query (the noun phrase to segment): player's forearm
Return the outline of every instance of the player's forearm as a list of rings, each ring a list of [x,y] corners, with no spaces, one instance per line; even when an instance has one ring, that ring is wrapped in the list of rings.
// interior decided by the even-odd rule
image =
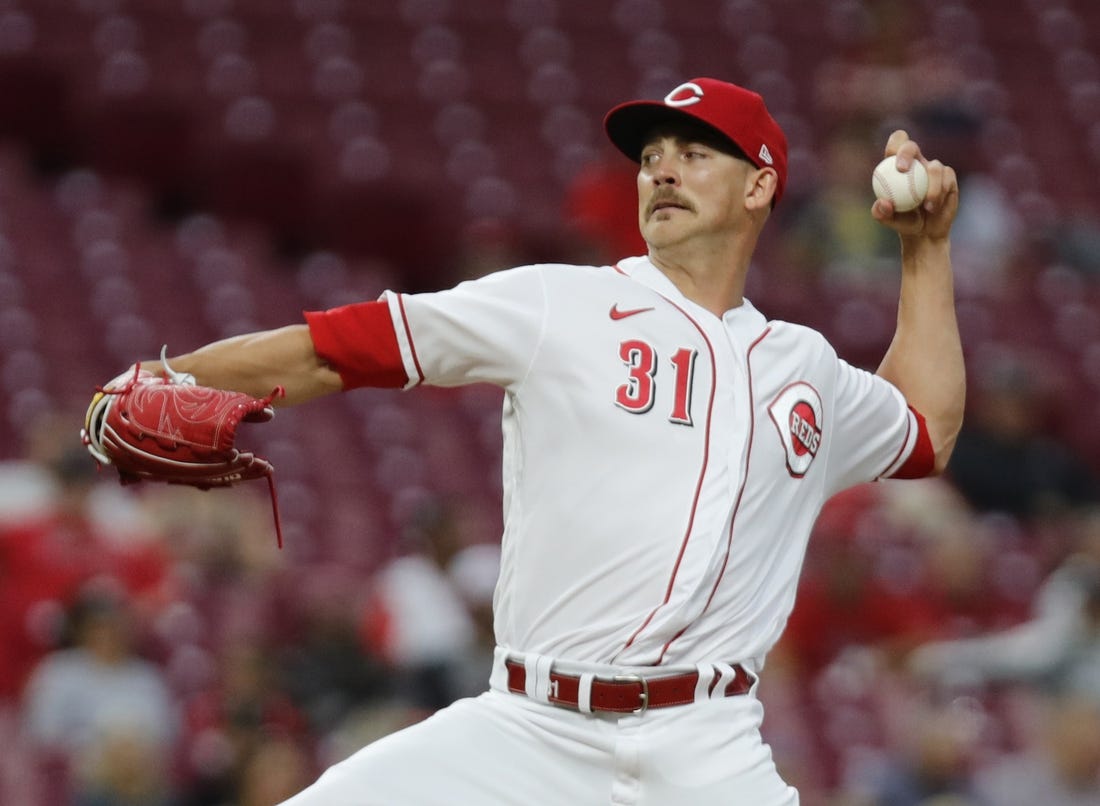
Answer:
[[[936,456],[936,471],[942,471],[947,463],[963,420],[966,381],[963,354],[956,317],[949,241],[945,238],[902,238],[902,274],[897,326],[893,340],[877,372],[898,387],[911,405],[925,417]]]
[[[277,386],[285,387],[285,397],[275,401],[276,405],[292,405],[342,389],[341,378],[317,356],[307,325],[293,325],[278,329],[242,335],[211,343],[193,352],[167,358],[172,371],[192,374],[200,385],[243,392],[258,397],[266,396]],[[159,360],[143,362],[143,368],[158,372],[163,368]]]

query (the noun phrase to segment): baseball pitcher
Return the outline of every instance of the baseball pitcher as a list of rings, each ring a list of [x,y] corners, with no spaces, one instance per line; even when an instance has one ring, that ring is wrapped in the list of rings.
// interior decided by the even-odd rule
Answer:
[[[850,366],[815,330],[767,318],[742,295],[757,239],[787,184],[787,140],[758,94],[722,81],[699,77],[674,89],[661,101],[631,101],[609,111],[604,123],[611,141],[637,165],[638,221],[649,252],[608,266],[531,265],[505,270],[434,294],[385,293],[380,299],[306,314],[304,324],[224,340],[166,361],[144,362],[102,389],[85,426],[85,440],[101,460],[116,463],[125,477],[158,478],[146,455],[133,456],[133,419],[121,416],[135,391],[198,387],[236,396],[209,410],[263,419],[270,409],[364,386],[402,388],[490,383],[504,389],[502,566],[495,594],[496,657],[487,691],[362,749],[287,802],[292,806],[515,806],[659,806],[711,804],[797,805],[798,793],[781,779],[760,733],[762,711],[756,687],[792,608],[808,535],[825,500],[842,489],[878,479],[923,477],[943,470],[962,420],[965,372],[954,310],[949,234],[959,199],[954,170],[926,157],[904,131],[896,131],[884,146],[903,172],[920,162],[929,176],[924,204],[902,214],[888,200],[875,202],[869,214],[900,237],[901,277],[896,335],[875,374]],[[197,461],[233,461],[246,477],[271,475],[263,461],[234,449],[230,438],[198,440]],[[177,462],[179,429],[160,437],[153,461]],[[207,483],[231,483],[240,470],[216,468]],[[170,478],[190,484],[198,474],[176,470]]]

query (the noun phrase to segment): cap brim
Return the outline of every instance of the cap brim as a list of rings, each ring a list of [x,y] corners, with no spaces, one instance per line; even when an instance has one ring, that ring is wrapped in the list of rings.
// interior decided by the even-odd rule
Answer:
[[[604,125],[606,133],[611,141],[621,152],[634,161],[639,161],[646,139],[654,128],[665,123],[689,122],[694,125],[706,128],[715,138],[728,145],[732,153],[740,154],[742,150],[723,132],[705,120],[683,110],[672,107],[660,102],[635,101],[622,104],[614,108],[605,116]]]

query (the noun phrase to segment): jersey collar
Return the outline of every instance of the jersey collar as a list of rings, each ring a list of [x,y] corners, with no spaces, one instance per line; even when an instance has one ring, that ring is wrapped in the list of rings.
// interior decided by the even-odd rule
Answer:
[[[702,312],[705,310],[685,297],[671,280],[646,257],[642,256],[623,259],[617,264],[617,268],[632,279],[643,284],[666,298],[694,312]],[[742,305],[726,311],[722,318],[723,323],[736,338],[744,343],[752,343],[766,328],[768,323],[766,319],[747,298],[743,298]]]

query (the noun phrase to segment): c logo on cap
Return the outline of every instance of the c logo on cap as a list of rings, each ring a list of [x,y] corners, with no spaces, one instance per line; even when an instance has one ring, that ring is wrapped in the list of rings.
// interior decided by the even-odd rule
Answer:
[[[702,100],[704,93],[703,89],[697,84],[693,82],[687,82],[672,90],[664,99],[664,103],[669,106],[678,107],[689,106],[699,102]],[[682,95],[686,92],[692,93],[687,97],[676,97]]]

